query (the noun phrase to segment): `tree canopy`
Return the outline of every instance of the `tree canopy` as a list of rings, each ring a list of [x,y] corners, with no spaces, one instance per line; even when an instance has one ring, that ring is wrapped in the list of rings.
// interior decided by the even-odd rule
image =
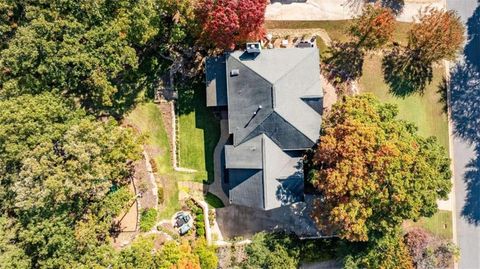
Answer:
[[[437,210],[437,199],[446,199],[451,187],[450,161],[444,148],[438,144],[434,137],[424,138],[418,135],[415,125],[396,119],[398,111],[394,105],[382,104],[372,95],[361,95],[352,97],[346,97],[334,106],[324,120],[319,144],[313,158],[315,169],[313,173],[313,183],[322,194],[322,199],[316,203],[313,217],[324,230],[329,227],[342,238],[354,241],[366,241],[370,237],[389,233],[406,219],[417,219],[423,216],[432,216]]]
[[[138,158],[139,152],[130,130],[119,127],[114,121],[100,122],[91,117],[85,116],[85,112],[75,109],[61,98],[49,93],[44,93],[35,96],[27,95],[0,101],[0,198],[2,202],[0,206],[0,215],[5,217],[5,229],[1,236],[5,251],[0,253],[0,260],[14,257],[4,266],[13,267],[17,264],[28,265],[32,267],[55,268],[75,267],[84,264],[102,264],[108,258],[101,253],[112,253],[110,248],[107,244],[113,219],[132,199],[132,195],[124,186],[128,183],[131,172],[130,162]]]
[[[362,14],[357,18],[351,26],[349,31],[355,40],[356,46],[370,50],[379,48],[387,43],[392,37],[395,25],[395,19],[393,13],[389,8],[385,8],[368,5],[366,5],[363,10]]]
[[[265,31],[263,27],[267,0],[202,0],[197,3],[196,12],[197,18],[201,26],[201,39],[208,45],[223,49],[233,49],[235,45],[241,42],[251,41],[255,41],[261,38]]]
[[[414,92],[418,92],[422,93],[431,81],[433,76],[432,69],[432,64],[443,59],[451,60],[455,58],[464,41],[464,28],[458,15],[452,10],[446,11],[434,9],[428,9],[419,14],[419,23],[414,24],[408,35],[408,45],[404,47],[402,46],[394,46],[392,50],[387,53],[383,61],[384,77],[386,81],[390,86],[393,93],[397,95],[404,96],[408,95]]]
[[[161,0],[146,0],[136,1],[130,0],[108,1],[99,0],[77,1],[26,1],[0,0],[0,9],[2,13],[0,20],[0,32],[3,36],[0,40],[0,98],[29,94],[35,94],[46,91],[74,97],[93,113],[106,112],[117,116],[125,111],[141,90],[152,90],[156,73],[170,63],[160,55],[168,55],[173,46],[187,46],[188,33],[185,29],[193,26],[193,11],[188,0],[175,1]]]

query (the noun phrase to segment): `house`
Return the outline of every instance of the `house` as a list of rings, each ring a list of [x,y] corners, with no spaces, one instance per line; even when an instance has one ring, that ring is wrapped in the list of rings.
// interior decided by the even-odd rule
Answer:
[[[228,129],[231,136],[230,142],[224,147],[224,155],[225,171],[224,180],[228,187],[228,195],[230,203],[267,210],[276,208],[303,200],[304,177],[302,156],[306,150],[312,148],[319,137],[323,104],[323,96],[320,80],[319,56],[317,48],[260,49],[259,45],[249,43],[246,51],[237,51],[213,58],[207,59],[206,65],[207,95],[207,106],[228,111]]]

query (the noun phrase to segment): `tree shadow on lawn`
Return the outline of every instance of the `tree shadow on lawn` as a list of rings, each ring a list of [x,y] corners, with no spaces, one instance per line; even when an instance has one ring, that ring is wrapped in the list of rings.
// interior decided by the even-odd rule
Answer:
[[[213,156],[215,147],[220,137],[220,121],[214,116],[213,112],[206,107],[206,96],[205,85],[201,77],[181,82],[178,88],[179,97],[177,101],[177,111],[179,115],[186,115],[193,112],[195,113],[195,127],[203,130],[203,136],[205,165],[205,169],[207,172],[207,178],[205,183],[209,184],[213,182],[214,178],[214,163]],[[192,140],[191,143],[196,142]]]
[[[385,55],[382,61],[382,65],[385,82],[390,86],[390,93],[398,97],[402,97],[403,98],[415,93],[423,94],[428,84],[431,83],[433,76],[433,71],[432,64],[424,62],[415,57],[415,51],[411,51],[400,47],[401,46],[395,46],[392,50]]]
[[[451,70],[450,89],[451,99],[450,97],[451,116],[454,127],[454,134],[476,147],[476,158],[470,161],[466,168],[464,176],[464,180],[467,186],[467,193],[464,207],[462,211],[462,216],[469,222],[475,225],[480,225],[480,26],[480,6],[478,6],[473,15],[467,22],[468,34],[468,42],[465,48],[463,62],[460,63]]]

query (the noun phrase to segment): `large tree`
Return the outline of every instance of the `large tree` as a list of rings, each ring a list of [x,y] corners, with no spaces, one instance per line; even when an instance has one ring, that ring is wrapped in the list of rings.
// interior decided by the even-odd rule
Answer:
[[[165,68],[170,62],[161,57],[169,54],[173,47],[178,47],[187,41],[187,30],[193,22],[193,9],[188,6],[189,0],[172,1],[166,0],[134,0],[100,1],[96,0],[82,1],[69,0],[63,1],[24,1],[0,0],[0,10],[2,14],[0,18],[0,76],[0,99],[27,93],[34,94],[45,91],[49,91],[75,97],[87,108],[96,113],[105,112],[120,116],[132,103],[138,93],[142,90],[152,90],[158,72]]]
[[[408,249],[398,231],[396,231],[391,234],[386,235],[367,243],[359,253],[352,254],[347,256],[344,261],[344,268],[347,269],[372,268],[385,269],[413,269],[414,267]]]
[[[446,11],[434,9],[427,9],[419,16],[419,23],[415,24],[409,33],[408,49],[414,52],[411,52],[422,61],[428,62],[432,63],[444,59],[454,59],[461,48],[464,41],[464,27],[455,11],[451,10]]]
[[[0,260],[5,260],[7,255],[14,257],[26,257],[22,262],[34,268],[72,268],[84,264],[106,264],[109,255],[101,253],[112,253],[112,249],[108,246],[109,232],[114,218],[132,199],[131,193],[124,187],[128,182],[132,172],[130,162],[139,157],[139,151],[132,137],[132,132],[118,126],[114,121],[100,122],[91,117],[85,116],[85,112],[73,108],[73,104],[66,102],[61,98],[49,93],[34,95],[25,95],[0,101],[0,200],[0,214],[9,219],[9,224],[5,226],[5,235],[16,248],[7,247],[8,252],[0,252]],[[12,259],[12,263],[19,264],[18,260]]]
[[[354,241],[365,241],[372,235],[376,236],[390,232],[406,219],[417,219],[423,216],[432,216],[437,210],[437,199],[446,199],[451,187],[450,161],[444,148],[438,144],[434,137],[424,138],[418,135],[415,125],[396,119],[399,110],[393,105],[380,103],[373,95],[361,95],[353,97],[346,97],[340,102],[336,104],[324,120],[319,144],[313,159],[315,169],[312,182],[322,194],[323,198],[316,203],[314,218],[322,228],[331,227],[340,237]]]
[[[234,0],[202,0],[198,2],[196,9],[197,18],[202,28],[201,37],[204,43],[223,49],[233,49],[235,45],[241,42],[258,40],[263,36],[264,32],[263,25],[267,0],[244,0],[240,1]]]
[[[350,34],[354,37],[356,46],[370,50],[379,48],[387,43],[392,37],[395,25],[395,19],[391,9],[369,5],[366,5],[363,10],[362,14],[355,20],[350,28]]]
[[[419,23],[415,24],[409,33],[408,45],[406,47],[394,46],[392,50],[386,55],[383,61],[384,77],[386,81],[390,86],[393,93],[401,96],[405,96],[415,92],[423,93],[426,87],[431,81],[433,76],[432,69],[432,64],[443,59],[454,59],[461,48],[464,40],[464,28],[457,14],[453,11],[447,11],[432,9],[427,9],[420,14]]]

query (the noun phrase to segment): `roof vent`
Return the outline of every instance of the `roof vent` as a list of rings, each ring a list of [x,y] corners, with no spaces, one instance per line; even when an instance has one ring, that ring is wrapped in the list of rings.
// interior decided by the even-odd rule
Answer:
[[[259,42],[254,42],[250,43],[246,43],[247,54],[248,53],[260,53],[261,51],[261,46]]]
[[[230,72],[230,76],[238,76],[240,72],[239,69],[232,69]]]

